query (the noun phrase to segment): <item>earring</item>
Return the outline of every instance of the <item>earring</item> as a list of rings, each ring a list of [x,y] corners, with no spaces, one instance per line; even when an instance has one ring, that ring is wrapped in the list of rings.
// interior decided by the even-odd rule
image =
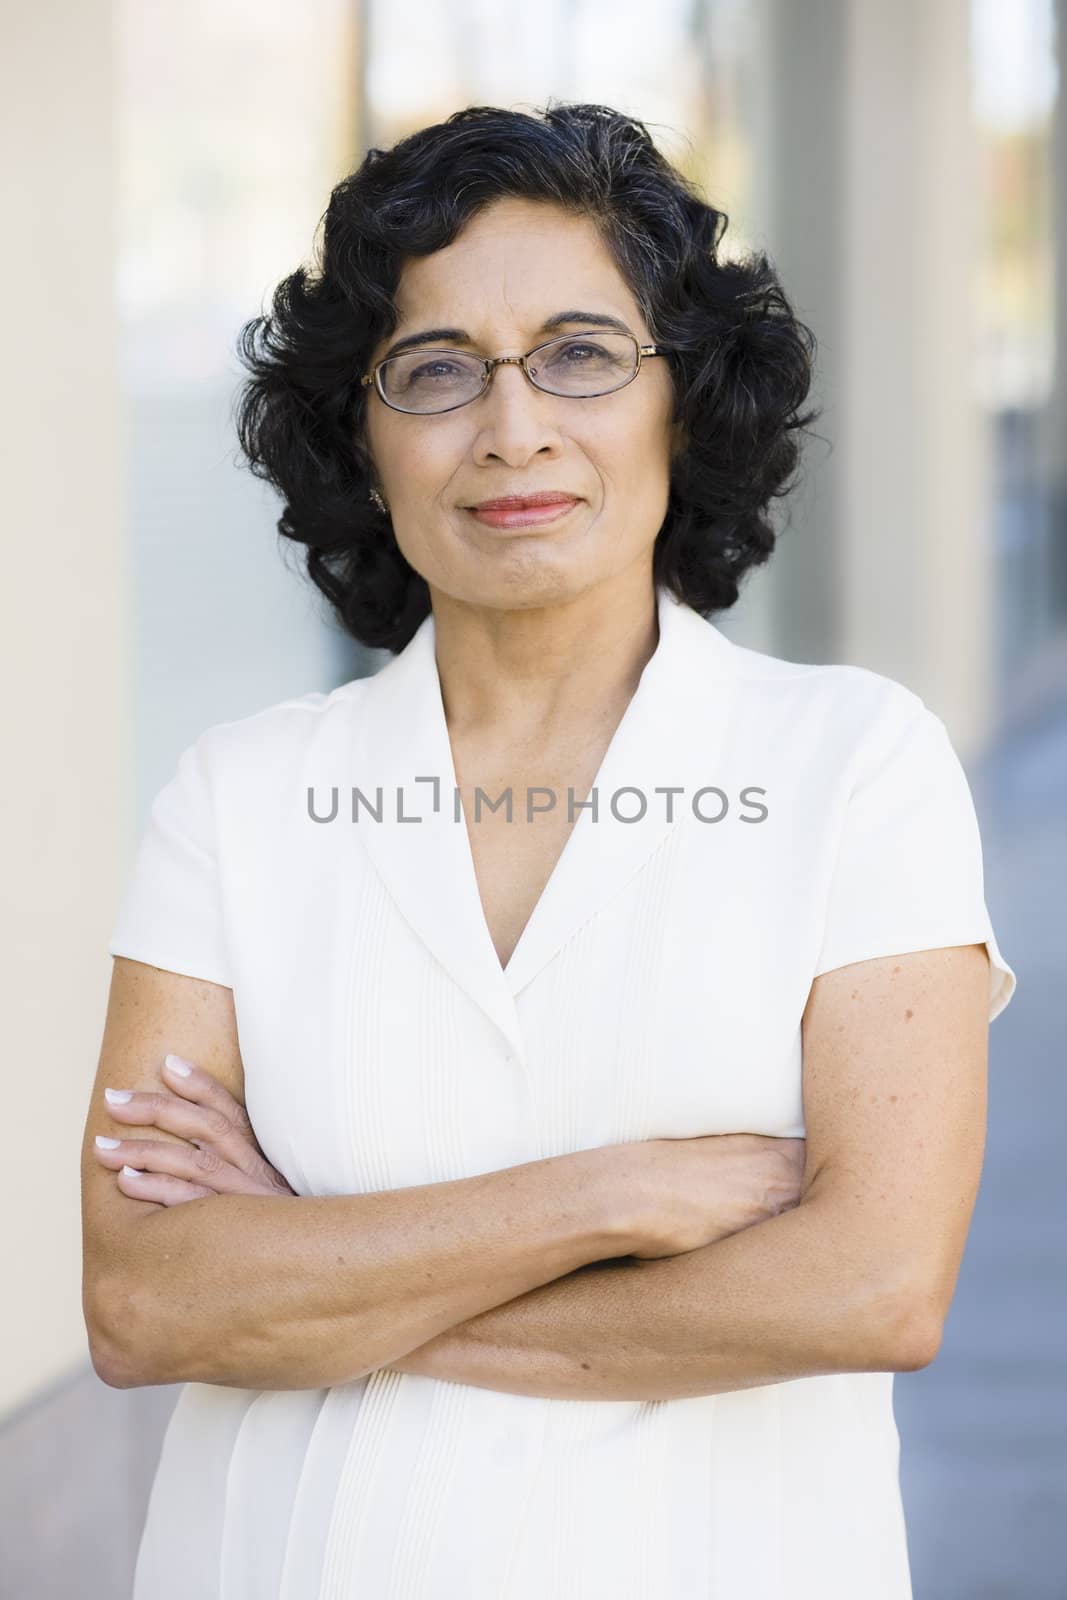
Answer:
[[[379,511],[384,514],[388,514],[388,507],[377,487],[375,486],[370,489],[369,497]]]

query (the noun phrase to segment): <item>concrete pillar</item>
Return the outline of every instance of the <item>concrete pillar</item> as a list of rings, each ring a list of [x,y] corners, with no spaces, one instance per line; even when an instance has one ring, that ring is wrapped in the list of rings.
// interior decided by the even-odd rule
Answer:
[[[993,673],[993,591],[990,448],[973,381],[972,282],[976,249],[977,151],[970,100],[968,0],[810,0],[802,7],[764,0],[768,81],[763,147],[756,158],[766,169],[764,232],[799,311],[820,337],[818,398],[826,409],[816,430],[831,442],[809,441],[805,479],[770,574],[779,653],[799,659],[853,661],[900,679],[921,694],[949,725],[963,753],[986,735]]]

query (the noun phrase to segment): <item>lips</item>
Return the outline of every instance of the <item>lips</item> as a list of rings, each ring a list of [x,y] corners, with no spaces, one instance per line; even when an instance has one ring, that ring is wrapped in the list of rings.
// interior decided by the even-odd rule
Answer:
[[[565,492],[553,491],[544,491],[538,493],[522,496],[508,496],[487,500],[470,507],[472,511],[519,510],[529,507],[570,504],[576,502],[578,497]]]

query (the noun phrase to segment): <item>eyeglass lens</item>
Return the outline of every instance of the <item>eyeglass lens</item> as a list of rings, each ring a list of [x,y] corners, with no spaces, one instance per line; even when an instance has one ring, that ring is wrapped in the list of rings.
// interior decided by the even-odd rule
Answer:
[[[626,334],[571,335],[542,346],[529,360],[528,367],[533,384],[549,393],[588,398],[622,386],[633,378],[638,364],[637,342]],[[475,398],[483,388],[485,369],[481,360],[464,352],[448,350],[413,350],[385,360],[379,372],[386,399],[407,411],[428,412],[448,409]]]

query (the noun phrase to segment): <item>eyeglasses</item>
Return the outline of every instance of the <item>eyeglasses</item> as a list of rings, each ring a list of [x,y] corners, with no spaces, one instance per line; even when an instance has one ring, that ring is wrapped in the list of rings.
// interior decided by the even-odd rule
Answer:
[[[362,386],[373,383],[384,402],[395,410],[413,414],[430,414],[453,410],[476,399],[487,389],[496,368],[507,363],[520,366],[533,387],[551,394],[577,398],[589,398],[618,391],[638,377],[643,358],[669,353],[666,346],[641,344],[631,333],[599,332],[595,335],[569,335],[546,342],[522,356],[484,358],[453,349],[417,349],[386,358],[359,379]]]

